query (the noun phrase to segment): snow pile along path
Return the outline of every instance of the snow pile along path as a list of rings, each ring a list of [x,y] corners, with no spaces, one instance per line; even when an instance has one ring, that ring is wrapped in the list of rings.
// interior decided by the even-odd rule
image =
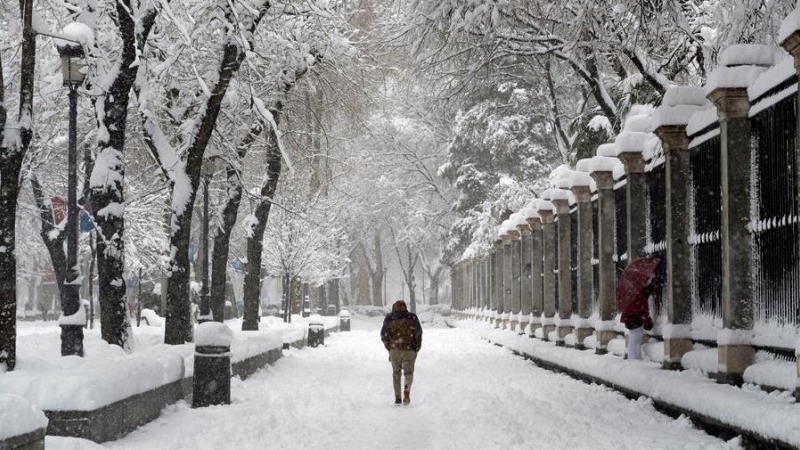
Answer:
[[[333,334],[322,348],[287,351],[278,363],[243,382],[233,380],[231,405],[191,410],[185,403],[168,408],[160,419],[105,447],[119,449],[302,449],[306,450],[441,449],[587,449],[602,448],[715,449],[730,448],[729,444],[693,428],[687,419],[674,420],[655,411],[649,400],[630,401],[610,389],[578,382],[568,377],[545,371],[501,348],[485,342],[469,330],[425,328],[423,348],[419,355],[410,406],[394,406],[390,363],[378,336],[379,318],[368,321],[353,320],[353,332]],[[60,438],[48,440],[48,449],[69,448],[98,448],[94,443]]]

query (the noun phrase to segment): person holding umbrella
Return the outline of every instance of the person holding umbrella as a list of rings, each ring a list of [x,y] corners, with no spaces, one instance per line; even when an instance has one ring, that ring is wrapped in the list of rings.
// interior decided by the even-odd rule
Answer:
[[[653,327],[653,321],[649,314],[648,299],[656,290],[659,283],[656,276],[656,270],[661,258],[653,257],[635,259],[626,268],[620,277],[617,287],[617,308],[621,315],[621,321],[629,331],[626,359],[642,359],[641,345],[645,329],[649,332]]]

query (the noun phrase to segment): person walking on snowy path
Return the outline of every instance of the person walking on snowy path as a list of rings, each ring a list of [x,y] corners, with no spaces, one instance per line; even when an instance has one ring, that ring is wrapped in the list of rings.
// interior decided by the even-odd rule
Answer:
[[[405,380],[403,392],[402,404],[410,404],[410,390],[413,380],[414,367],[417,355],[421,347],[422,341],[422,329],[418,317],[407,310],[406,303],[401,300],[395,302],[392,307],[392,311],[385,317],[380,334],[385,347],[388,352],[393,371],[393,383],[395,398],[395,404],[401,404],[401,370]]]
[[[642,360],[642,355],[641,351],[643,336],[645,331],[652,330],[653,326],[652,318],[649,314],[648,301],[649,297],[653,294],[655,287],[655,281],[653,280],[645,286],[644,290],[630,302],[626,308],[622,313],[621,320],[629,331],[627,351],[626,353],[627,359],[636,360]]]

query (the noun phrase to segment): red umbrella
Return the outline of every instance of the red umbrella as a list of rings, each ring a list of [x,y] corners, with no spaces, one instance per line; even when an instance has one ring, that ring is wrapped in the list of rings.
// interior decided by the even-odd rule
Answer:
[[[623,312],[632,303],[646,301],[645,294],[645,288],[650,282],[654,276],[655,271],[661,260],[659,257],[643,257],[632,261],[623,271],[617,283],[616,294],[616,304],[618,312]]]

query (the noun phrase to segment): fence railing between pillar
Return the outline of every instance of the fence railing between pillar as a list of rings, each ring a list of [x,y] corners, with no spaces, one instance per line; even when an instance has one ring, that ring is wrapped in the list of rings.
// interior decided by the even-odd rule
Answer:
[[[720,232],[721,222],[721,192],[719,124],[715,123],[688,137],[690,141],[689,145],[691,174],[690,207],[690,235],[688,241],[691,247],[692,291],[692,311],[694,319],[703,318],[709,324],[706,334],[695,335],[703,339],[715,340],[716,336],[715,327],[721,326],[722,309],[721,305],[722,269]]]
[[[753,101],[751,105],[751,135],[752,199],[750,230],[754,237],[754,318],[756,325],[763,324],[774,330],[778,326],[788,330],[789,336],[800,321],[800,269],[798,250],[799,226],[795,200],[797,193],[797,76],[793,75]],[[784,342],[777,336],[757,343],[767,346],[794,346],[792,340]]]
[[[591,262],[592,270],[592,290],[591,309],[593,315],[599,311],[598,297],[599,299],[599,242],[598,238],[599,228],[598,195],[595,191],[591,197],[592,219],[592,231],[593,235],[592,242],[593,249]]]
[[[577,207],[572,207],[569,212],[570,222],[570,236],[571,240],[570,259],[570,270],[572,305],[571,310],[573,314],[577,314],[578,310],[578,277],[579,273],[578,248],[578,218]]]
[[[667,270],[666,257],[666,225],[665,164],[664,155],[660,150],[648,160],[645,168],[647,176],[646,209],[646,242],[644,253],[648,256],[660,257],[662,263],[658,266],[656,275],[660,282],[661,289],[653,297],[653,305],[651,305],[651,314],[655,317],[666,315],[666,274]]]
[[[627,195],[625,186],[627,182],[624,178],[617,181],[614,186],[616,210],[615,225],[615,254],[614,259],[616,267],[616,275],[618,280],[626,266],[628,257],[627,250]]]

